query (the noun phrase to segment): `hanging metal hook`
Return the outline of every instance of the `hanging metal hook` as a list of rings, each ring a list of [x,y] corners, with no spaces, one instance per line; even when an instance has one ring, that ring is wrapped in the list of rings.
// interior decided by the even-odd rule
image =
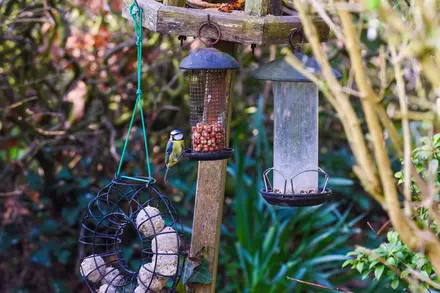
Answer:
[[[304,43],[304,39],[303,28],[301,25],[299,28],[293,28],[289,35],[289,43],[291,47],[294,52],[298,52]],[[293,44],[293,40],[298,34],[300,38],[300,43],[298,44]]]
[[[179,34],[178,39],[180,42],[180,46],[183,47],[184,40],[185,42],[187,39],[187,37],[182,35],[180,35]]]
[[[221,37],[221,32],[219,26],[213,22],[211,22],[210,14],[208,14],[207,19],[207,21],[202,23],[199,28],[198,31],[197,36],[201,42],[205,44],[206,46],[210,47],[216,44],[220,41]],[[217,32],[217,37],[214,42],[209,41],[207,42],[204,41],[201,36],[201,32],[202,30],[205,26],[208,27],[214,27]]]

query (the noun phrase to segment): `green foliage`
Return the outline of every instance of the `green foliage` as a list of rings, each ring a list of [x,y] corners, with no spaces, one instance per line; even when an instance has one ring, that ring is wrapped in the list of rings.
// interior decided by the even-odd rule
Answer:
[[[342,267],[351,266],[351,268],[357,271],[363,278],[367,278],[370,274],[374,274],[374,279],[379,281],[382,277],[389,279],[392,288],[395,290],[410,273],[410,269],[420,272],[424,276],[432,278],[437,283],[440,279],[436,276],[432,266],[428,259],[421,253],[416,253],[410,250],[404,245],[395,231],[390,231],[387,235],[387,241],[383,243],[377,248],[371,251],[371,253],[360,247],[354,251],[347,254],[347,256],[353,256],[356,258],[345,261]],[[426,289],[430,287],[422,282],[421,287]],[[412,284],[403,283],[404,287],[408,287]],[[397,270],[401,274],[396,274]]]
[[[185,270],[183,274],[183,278],[182,283],[184,284],[191,283],[210,284],[212,281],[212,276],[208,269],[209,265],[208,261],[204,258],[200,263],[195,266],[194,267],[194,262],[188,261],[185,264]]]
[[[374,274],[374,279],[388,278],[393,289],[397,288],[401,284],[405,287],[411,287],[412,283],[402,282],[410,273],[409,268],[418,272],[436,282],[440,282],[440,278],[436,275],[430,262],[422,253],[417,253],[410,250],[400,239],[396,231],[390,231],[387,235],[387,241],[383,243],[370,254],[362,247],[357,248],[356,250],[346,255],[355,257],[348,260],[343,263],[342,267],[350,265],[352,269],[357,271],[364,278],[368,277],[370,274]],[[425,137],[421,139],[422,145],[414,150],[412,160],[421,176],[426,179],[435,171],[434,178],[437,180],[435,186],[440,186],[440,170],[438,167],[440,156],[440,134],[435,134],[432,139]],[[438,228],[438,224],[429,220],[427,208],[419,207],[416,211],[416,223],[421,227],[428,228],[438,236],[440,232]],[[414,200],[420,201],[419,194],[420,190],[412,178],[412,190]],[[399,184],[403,184],[404,176],[403,171],[400,171],[395,174]],[[415,289],[426,289],[430,287],[425,283],[421,283],[422,288]]]

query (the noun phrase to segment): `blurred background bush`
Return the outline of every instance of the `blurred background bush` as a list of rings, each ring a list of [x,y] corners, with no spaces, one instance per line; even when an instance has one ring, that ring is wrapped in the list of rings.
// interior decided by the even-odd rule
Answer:
[[[78,224],[85,208],[96,192],[114,177],[128,123],[135,100],[136,74],[136,53],[133,27],[121,15],[121,1],[2,0],[0,4],[0,172],[1,231],[0,236],[0,293],[88,292],[79,277],[78,261],[81,256],[77,243]],[[318,283],[331,287],[346,287],[355,292],[388,292],[389,284],[365,279],[341,266],[356,243],[376,247],[382,241],[374,234],[388,218],[381,208],[365,194],[351,170],[352,158],[342,127],[331,107],[323,98],[320,105],[320,165],[331,175],[330,186],[335,192],[336,201],[319,207],[290,209],[269,207],[258,195],[262,184],[262,171],[272,164],[272,99],[268,86],[249,79],[249,72],[278,54],[278,48],[256,48],[254,56],[249,47],[240,47],[238,59],[242,67],[236,78],[231,138],[231,145],[237,150],[227,169],[227,182],[219,261],[218,292],[328,292],[291,281],[287,277]],[[163,184],[164,150],[170,130],[179,127],[184,133],[189,134],[188,88],[178,66],[181,59],[201,44],[191,38],[181,47],[177,37],[149,33],[144,37],[143,72],[144,104],[155,176],[159,186],[173,201],[184,222],[186,234],[190,237],[196,180],[196,164],[185,161],[171,171],[169,184]],[[139,120],[136,125],[124,166],[126,172],[132,174],[146,174]],[[345,73],[346,60],[340,56],[333,60],[335,67]],[[133,255],[133,248],[127,247],[125,251],[127,259]]]

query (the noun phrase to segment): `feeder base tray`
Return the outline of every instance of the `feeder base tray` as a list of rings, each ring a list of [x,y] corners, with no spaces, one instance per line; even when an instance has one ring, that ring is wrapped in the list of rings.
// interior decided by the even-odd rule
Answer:
[[[195,161],[205,161],[218,160],[222,160],[230,158],[233,154],[235,150],[231,148],[227,148],[221,151],[211,152],[195,152],[191,149],[187,149],[182,153],[182,157]]]
[[[318,193],[304,194],[284,194],[272,192],[271,190],[266,190],[264,187],[260,192],[261,195],[269,204],[277,206],[288,206],[292,207],[307,206],[314,206],[319,205],[331,199],[332,199],[332,192],[330,189],[322,190]]]

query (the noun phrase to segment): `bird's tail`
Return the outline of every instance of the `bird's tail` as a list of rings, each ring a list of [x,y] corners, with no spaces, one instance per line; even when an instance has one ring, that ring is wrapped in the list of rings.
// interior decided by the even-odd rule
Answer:
[[[166,167],[164,178],[164,180],[165,184],[167,181],[168,173],[169,169],[170,168]]]

